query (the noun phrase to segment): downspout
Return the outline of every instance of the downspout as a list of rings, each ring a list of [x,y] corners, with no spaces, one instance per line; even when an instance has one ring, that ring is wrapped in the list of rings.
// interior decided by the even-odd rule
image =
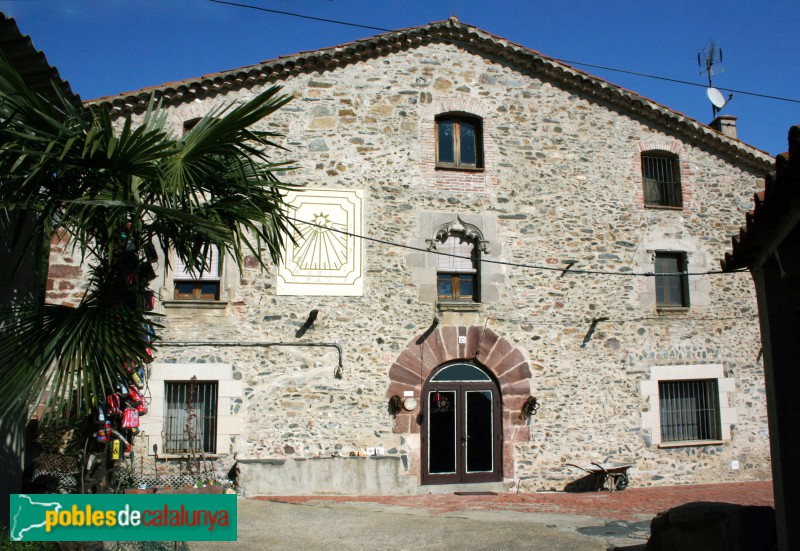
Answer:
[[[163,341],[158,343],[158,347],[195,347],[206,346],[229,347],[331,347],[336,348],[338,352],[338,365],[334,371],[335,378],[340,379],[343,377],[343,348],[341,344],[337,342],[290,343],[285,342],[265,341],[213,341]]]

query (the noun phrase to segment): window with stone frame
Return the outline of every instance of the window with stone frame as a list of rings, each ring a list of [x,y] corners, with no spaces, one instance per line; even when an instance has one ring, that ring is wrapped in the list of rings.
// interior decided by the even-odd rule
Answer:
[[[680,164],[679,157],[671,153],[660,151],[646,151],[641,154],[641,164],[645,207],[654,208],[679,208],[683,206],[680,171]]]
[[[211,245],[208,249],[203,265],[191,270],[178,258],[174,258],[174,266],[173,281],[174,289],[173,300],[201,300],[216,301],[220,300],[221,274],[221,261],[218,247]]]
[[[204,381],[191,380],[187,381],[165,381],[164,434],[165,453],[181,453],[194,452],[217,453],[218,389],[218,381]]]
[[[689,289],[688,278],[686,274],[687,258],[685,252],[666,252],[656,251],[655,256],[655,273],[656,307],[661,308],[688,308],[690,304],[689,299]]]
[[[660,412],[661,443],[716,441],[721,440],[720,408],[718,383],[717,379],[702,379],[698,380],[683,380],[659,381],[658,385]]]
[[[440,253],[437,257],[437,296],[439,301],[450,301],[479,302],[479,249],[475,240],[462,233],[453,233],[441,237],[436,249]]]
[[[435,120],[436,130],[436,168],[455,169],[482,169],[484,165],[482,130],[482,123],[480,118],[459,113],[448,113],[437,116]]]

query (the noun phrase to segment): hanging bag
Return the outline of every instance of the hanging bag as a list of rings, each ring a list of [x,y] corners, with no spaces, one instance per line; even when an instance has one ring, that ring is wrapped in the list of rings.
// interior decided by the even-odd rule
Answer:
[[[135,409],[131,407],[127,407],[122,413],[121,427],[129,429],[134,428],[139,426],[139,414]]]

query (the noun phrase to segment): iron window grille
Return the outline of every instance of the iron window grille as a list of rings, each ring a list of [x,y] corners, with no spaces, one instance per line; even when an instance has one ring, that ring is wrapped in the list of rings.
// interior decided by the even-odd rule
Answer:
[[[454,115],[445,115],[436,118],[436,166],[442,168],[477,169],[483,168],[482,122],[479,118]]]
[[[164,444],[166,453],[216,453],[217,437],[218,382],[182,381],[180,382],[165,382],[165,429]]]
[[[721,428],[718,383],[717,379],[700,379],[702,380],[659,381],[659,390],[661,437],[661,443],[703,441],[721,441]]]
[[[682,197],[679,160],[677,156],[642,154],[641,159],[645,207],[682,207]]]
[[[655,271],[656,301],[657,307],[672,308],[689,307],[689,292],[688,277],[685,272],[686,262],[686,254],[681,252],[655,252]],[[674,275],[658,275],[660,274],[676,274]]]

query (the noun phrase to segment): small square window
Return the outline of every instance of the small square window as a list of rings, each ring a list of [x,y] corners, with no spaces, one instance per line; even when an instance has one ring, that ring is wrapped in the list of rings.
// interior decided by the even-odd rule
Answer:
[[[210,246],[203,270],[189,270],[179,259],[175,259],[175,269],[173,279],[175,300],[220,300],[220,285],[221,281],[220,256],[217,247]]]
[[[652,152],[641,154],[641,161],[645,207],[682,207],[682,195],[680,175],[680,164],[677,156]]]
[[[713,441],[721,440],[719,393],[717,379],[703,379],[701,380],[687,380],[659,381],[659,392],[661,435],[661,443],[680,442]]]
[[[478,169],[483,167],[482,126],[480,119],[476,118],[460,116],[447,116],[436,118],[437,155],[436,162],[439,168],[455,168]]]
[[[657,252],[655,256],[655,271],[656,303],[657,307],[674,308],[689,307],[688,277],[685,273],[686,259],[685,253],[679,252]]]
[[[166,453],[180,453],[195,452],[216,453],[217,442],[218,392],[218,385],[217,381],[209,382],[190,381],[165,382],[165,403],[164,444]]]

